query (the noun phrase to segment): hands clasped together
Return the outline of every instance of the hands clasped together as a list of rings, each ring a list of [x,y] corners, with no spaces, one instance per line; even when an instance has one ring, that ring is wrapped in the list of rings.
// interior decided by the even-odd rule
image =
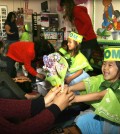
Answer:
[[[71,103],[73,100],[75,96],[73,92],[69,92],[69,88],[65,87],[65,89],[62,93],[61,91],[61,87],[55,87],[57,88],[53,91],[54,90],[50,90],[44,98],[45,102],[45,106],[47,107],[51,105],[52,104],[56,104],[60,109],[62,112],[67,106],[71,105]]]

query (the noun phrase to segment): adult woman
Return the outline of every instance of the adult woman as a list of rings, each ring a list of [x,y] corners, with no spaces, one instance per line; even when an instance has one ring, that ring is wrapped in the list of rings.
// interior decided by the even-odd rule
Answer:
[[[14,12],[9,12],[7,18],[5,22],[5,28],[7,35],[7,44],[5,52],[6,51],[7,51],[8,48],[10,44],[19,40],[19,30],[16,24],[16,16]]]
[[[61,112],[62,111],[66,108],[74,97],[73,93],[68,93],[67,90],[65,92],[61,93],[59,93],[61,89],[59,88],[58,88],[54,91],[49,91],[49,92],[44,98],[42,97],[32,100],[24,100],[6,99],[0,99],[0,132],[5,134],[9,133],[11,134],[16,133],[21,134],[25,133],[30,134],[35,134],[39,133],[40,134],[44,133],[51,128],[55,120]],[[13,120],[17,121],[17,123],[13,121]]]
[[[78,34],[82,35],[83,36],[83,40],[81,44],[81,52],[85,55],[88,60],[90,60],[93,50],[98,48],[100,51],[100,49],[97,42],[97,38],[95,33],[93,29],[92,23],[89,15],[87,11],[87,8],[83,6],[79,6],[75,5],[74,0],[61,0],[60,2],[60,6],[63,7],[64,13],[64,18],[69,20],[73,26],[74,25],[76,27]]]
[[[12,78],[16,77],[16,70],[14,64],[15,66],[15,62],[23,63],[25,67],[25,68],[28,72],[29,73],[28,77],[33,81],[31,82],[35,82],[36,77],[42,79],[44,79],[44,75],[37,73],[36,68],[36,62],[40,60],[40,58],[44,55],[50,54],[50,53],[54,52],[54,49],[48,41],[43,39],[39,39],[41,40],[37,40],[33,42],[28,42],[24,41],[23,43],[22,41],[16,42],[11,44],[13,45],[10,45],[9,49],[6,55],[7,57],[6,56],[7,61],[7,65],[8,65],[6,70],[8,73]]]

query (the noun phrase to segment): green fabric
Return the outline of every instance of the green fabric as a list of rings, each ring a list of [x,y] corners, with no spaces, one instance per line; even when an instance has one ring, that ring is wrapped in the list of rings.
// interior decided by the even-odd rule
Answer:
[[[67,53],[67,51],[63,48],[62,47],[59,49],[59,53],[60,52],[64,55],[68,54]]]
[[[90,77],[86,79],[83,80],[83,81],[85,84],[86,91],[81,91],[80,94],[86,94],[90,93],[99,92],[102,90],[103,90],[107,89],[108,91],[105,96],[104,96],[102,100],[96,101],[94,101],[87,104],[91,104],[95,109],[95,113],[104,118],[109,120],[113,122],[119,123],[120,125],[120,80],[115,81],[117,82],[111,83],[109,82],[104,80],[102,73],[101,75]]]
[[[101,73],[100,75],[89,77],[83,80],[83,81],[85,85],[85,89],[87,90],[83,91],[80,91],[80,95],[88,94],[91,93],[100,92],[101,91],[99,87],[100,87],[101,84],[104,80],[103,76]],[[87,102],[87,104],[97,106],[98,105],[100,101],[90,101],[92,102]]]
[[[27,32],[23,32],[21,36],[20,41],[32,41],[30,37],[30,34]]]
[[[104,118],[116,123],[120,124],[120,103],[117,98],[115,93],[109,88],[107,89],[108,91],[102,100],[96,108],[95,106],[95,113]]]
[[[73,73],[81,69],[85,70],[86,71],[92,71],[93,69],[84,55],[80,52],[74,57],[71,57],[71,61],[72,63],[68,71],[71,73]]]
[[[65,49],[61,47],[59,50],[60,53],[62,53],[67,62],[69,66],[70,67],[72,63],[71,58],[69,53],[68,55],[68,53]]]
[[[68,67],[68,64],[64,57],[61,56],[59,63],[66,65],[65,66],[63,70],[61,71],[62,70],[58,70],[57,65],[56,67],[57,75],[50,76],[46,76],[46,80],[50,82],[52,85],[53,86],[58,86],[63,84],[64,82],[64,81]]]
[[[80,94],[85,94],[97,92],[101,91],[99,87],[100,87],[101,84],[104,80],[103,76],[101,73],[100,75],[89,77],[83,80],[83,81],[85,85],[86,91],[81,91]]]

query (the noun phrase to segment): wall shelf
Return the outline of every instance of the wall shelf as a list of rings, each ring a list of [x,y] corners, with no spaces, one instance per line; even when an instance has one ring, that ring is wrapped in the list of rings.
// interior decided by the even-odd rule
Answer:
[[[97,39],[98,43],[101,45],[116,46],[120,46],[120,40],[109,40],[101,39]]]
[[[4,26],[5,20],[6,22],[7,14],[7,6],[1,6],[0,4],[0,38],[3,38],[1,39],[6,40],[6,32]]]

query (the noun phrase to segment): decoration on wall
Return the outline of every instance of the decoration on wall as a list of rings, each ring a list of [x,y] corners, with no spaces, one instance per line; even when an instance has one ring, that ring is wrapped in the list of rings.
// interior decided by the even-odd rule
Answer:
[[[112,16],[114,13],[113,5],[112,4],[112,0],[103,0],[102,3],[103,1],[104,10],[103,17],[102,28],[106,28],[107,30],[111,30],[114,26],[112,22]]]
[[[24,0],[25,2],[25,10],[24,8],[25,19],[30,20],[32,19],[33,10],[32,9],[28,9],[29,1],[30,0]]]
[[[13,12],[16,14],[16,22],[18,26],[20,26],[24,25],[24,17],[23,12],[24,14],[23,8],[18,8],[18,10]]]
[[[117,0],[116,2],[112,0],[102,0],[101,3],[101,4],[103,7],[103,13],[100,15],[102,15],[100,19],[99,17],[100,20],[102,18],[101,26],[97,27],[96,32],[97,35],[99,39],[115,40],[118,40],[120,38],[119,34],[120,35],[120,11],[118,10],[116,10],[116,9],[118,5],[115,4],[117,4]],[[98,16],[96,16],[96,19],[98,19]]]

